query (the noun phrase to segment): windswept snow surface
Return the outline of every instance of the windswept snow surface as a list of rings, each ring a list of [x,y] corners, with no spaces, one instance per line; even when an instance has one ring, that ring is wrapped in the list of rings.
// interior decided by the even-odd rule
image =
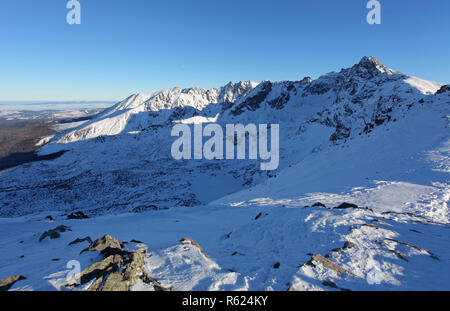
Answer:
[[[0,246],[5,252],[0,258],[0,278],[20,274],[28,278],[13,285],[13,290],[65,290],[66,263],[78,259],[83,269],[101,258],[96,254],[80,253],[87,243],[67,246],[73,239],[91,236],[94,240],[108,233],[122,241],[140,240],[151,256],[146,259],[145,271],[164,286],[182,290],[450,290],[450,226],[448,217],[450,153],[450,92],[442,85],[407,76],[386,67],[373,57],[364,57],[359,63],[338,73],[331,73],[314,80],[308,78],[294,82],[242,82],[211,90],[173,88],[150,94],[133,95],[76,128],[58,133],[39,153],[45,154],[68,149],[63,156],[50,162],[31,163],[0,172],[0,229]],[[223,125],[230,123],[280,124],[280,166],[278,170],[268,172],[259,170],[259,161],[247,160],[172,160],[170,153],[170,128],[177,123],[194,124],[211,122]],[[62,233],[60,239],[39,241],[41,233],[62,224],[70,226],[72,231]],[[82,210],[93,218],[82,220],[66,220],[67,213]],[[153,286],[138,281],[133,290],[153,290]],[[202,249],[178,242],[185,237],[193,239]],[[51,223],[44,219],[48,214],[56,219]]]
[[[449,289],[450,257],[448,225],[429,221],[426,217],[396,213],[385,214],[363,210],[336,210],[319,207],[305,207],[296,200],[285,200],[276,202],[255,202],[237,207],[209,206],[186,208],[174,208],[170,210],[100,217],[86,220],[67,220],[57,215],[54,224],[42,219],[45,215],[35,215],[12,219],[1,219],[1,247],[8,250],[0,259],[0,275],[22,274],[28,278],[15,284],[12,290],[66,290],[61,286],[70,270],[66,265],[70,260],[79,260],[82,269],[101,259],[99,254],[80,252],[88,243],[67,246],[71,241],[88,235],[95,238],[103,236],[107,232],[125,241],[138,240],[144,243],[133,247],[147,246],[151,256],[147,259],[145,271],[164,286],[179,290],[335,290],[324,285],[323,281],[331,281],[340,288],[359,290],[443,290]],[[340,274],[316,262],[314,267],[308,263],[315,254],[329,255],[328,259],[350,272]],[[38,241],[41,233],[60,224],[68,225],[73,230],[61,234],[61,239]],[[201,245],[203,251],[178,241],[184,237],[189,237]],[[148,285],[141,282],[135,285],[134,290],[154,290]],[[322,195],[325,201],[341,202],[342,198],[334,198]],[[355,247],[340,250],[347,242],[355,243]],[[277,262],[281,265],[277,269],[273,268]],[[316,196],[308,202],[315,202]]]

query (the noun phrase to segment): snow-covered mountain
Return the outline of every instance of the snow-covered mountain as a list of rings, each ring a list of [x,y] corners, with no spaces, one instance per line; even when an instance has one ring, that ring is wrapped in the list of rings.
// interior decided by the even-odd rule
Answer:
[[[149,245],[153,256],[146,260],[146,271],[165,286],[177,289],[273,289],[277,290],[340,289],[449,289],[450,261],[448,206],[450,196],[449,177],[449,137],[450,87],[403,74],[386,67],[374,57],[364,57],[354,66],[313,79],[308,77],[298,81],[229,83],[225,87],[210,90],[172,88],[149,94],[134,94],[76,128],[59,133],[39,151],[42,155],[67,150],[62,156],[53,161],[32,163],[0,172],[0,216],[20,218],[2,220],[3,245],[17,244],[18,234],[14,228],[19,222],[26,230],[18,236],[37,249],[53,242],[65,248],[69,239],[89,235],[97,237],[107,233],[122,239],[138,239]],[[251,124],[280,124],[280,165],[276,171],[262,171],[256,160],[174,160],[170,153],[173,138],[170,134],[173,125],[179,122],[186,123]],[[63,239],[35,245],[31,232],[46,229],[50,224],[34,221],[48,214],[73,229]],[[56,263],[32,279],[32,288],[47,288],[37,280],[63,268]],[[80,210],[95,219],[81,221],[65,220],[65,214]],[[192,238],[202,246],[204,252],[181,245],[176,241],[185,236]],[[88,264],[92,258],[83,258],[69,250],[65,256]],[[13,257],[1,261],[0,274],[12,274],[13,267],[2,266]],[[135,289],[152,289],[142,282],[135,285]]]
[[[179,88],[167,89],[151,94],[135,94],[101,113],[93,119],[72,130],[62,132],[41,150],[41,155],[69,149],[65,155],[53,162],[32,164],[16,168],[2,174],[0,199],[5,203],[0,209],[0,214],[13,216],[51,209],[61,211],[82,210],[93,215],[110,212],[141,211],[148,209],[205,204],[235,192],[255,186],[314,155],[337,149],[336,145],[351,146],[350,140],[372,136],[390,129],[395,131],[407,117],[411,117],[418,111],[428,111],[447,99],[446,94],[435,95],[442,85],[398,73],[386,67],[373,57],[366,57],[353,67],[325,75],[314,81],[309,77],[299,81],[230,83],[219,89],[204,90],[199,88],[183,89]],[[170,135],[171,126],[178,121],[187,123],[204,122],[255,124],[280,124],[280,166],[277,172],[260,172],[258,161],[178,161],[172,159],[169,148],[174,140]],[[6,200],[13,192],[16,200]],[[409,135],[401,130],[399,135]],[[306,193],[300,189],[298,195]]]

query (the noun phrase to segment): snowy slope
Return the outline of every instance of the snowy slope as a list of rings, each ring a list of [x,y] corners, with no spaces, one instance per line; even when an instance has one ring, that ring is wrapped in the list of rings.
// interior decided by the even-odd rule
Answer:
[[[81,249],[66,246],[74,238],[89,235],[94,239],[108,233],[122,240],[138,239],[147,246],[152,256],[146,260],[146,272],[163,285],[178,290],[272,290],[450,289],[448,202],[450,198],[449,175],[449,147],[450,87],[406,75],[388,68],[374,57],[365,57],[351,68],[327,74],[315,80],[308,78],[299,81],[231,83],[221,88],[209,90],[173,88],[150,94],[133,95],[74,129],[60,133],[41,149],[41,155],[68,149],[64,155],[54,161],[26,164],[0,173],[0,215],[7,218],[1,219],[2,247],[11,250],[0,262],[0,277],[28,273],[28,279],[17,283],[16,289],[51,289],[64,274],[66,261],[76,259],[86,266],[96,258],[78,254]],[[173,124],[209,123],[280,124],[280,165],[277,171],[260,171],[259,160],[195,160],[175,161],[170,154],[170,131]],[[70,225],[72,229],[57,240],[38,243],[38,234],[60,224]],[[64,215],[80,209],[94,219],[68,221]],[[177,242],[185,236],[201,244],[202,250]],[[355,204],[360,208],[333,209],[345,202]],[[152,286],[139,281],[134,288],[152,290]],[[55,218],[55,224],[42,220],[49,213]],[[32,260],[47,267],[43,270],[33,268]],[[28,252],[23,259],[16,260],[23,252]],[[51,256],[62,259],[53,263]],[[26,247],[17,241],[24,240]]]

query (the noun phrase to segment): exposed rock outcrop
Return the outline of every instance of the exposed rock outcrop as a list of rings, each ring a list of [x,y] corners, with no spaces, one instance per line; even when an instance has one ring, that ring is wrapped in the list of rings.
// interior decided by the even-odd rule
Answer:
[[[68,244],[69,246],[81,243],[86,241],[90,243],[88,244],[92,244],[93,243],[92,239],[88,236],[84,238],[81,238],[83,239],[78,238]]]
[[[88,219],[89,217],[82,212],[81,211],[77,211],[79,212],[72,213],[66,217],[68,218],[66,219],[72,219],[70,220],[77,219]]]
[[[146,249],[139,249],[124,258],[123,265],[121,268],[121,270],[110,274],[101,288],[102,291],[129,291],[130,289],[137,281],[144,272],[145,259],[145,255]]]
[[[89,291],[130,291],[133,285],[140,279],[145,283],[153,285],[155,291],[168,291],[172,289],[163,287],[160,283],[146,274],[144,270],[147,249],[143,248],[133,251],[124,251],[120,242],[116,239],[109,235],[105,235],[91,243],[89,247],[85,248],[82,252],[89,251],[99,251],[104,257],[104,259],[93,264],[81,273],[79,278],[80,284],[86,286],[89,282],[93,282],[85,289]],[[87,237],[73,241],[72,243],[88,240],[91,238]],[[78,286],[73,283],[66,286]]]
[[[349,274],[350,275],[355,276],[354,274],[346,269],[343,268],[329,260],[323,256],[319,254],[317,254],[312,256],[310,261],[306,264],[311,265],[316,267],[315,262],[321,263],[323,266],[325,268],[336,271],[338,274],[345,273]]]
[[[2,279],[0,279],[0,291],[8,291],[17,281],[24,280],[27,278],[21,275],[15,275]]]
[[[116,239],[112,237],[109,235],[105,235],[105,236],[96,240],[89,246],[81,251],[81,253],[83,253],[87,251],[97,251],[101,253],[105,258],[112,255],[122,255],[120,256],[127,254],[127,252],[122,250],[122,246],[120,242]]]
[[[42,242],[46,237],[50,237],[48,238],[52,239],[60,238],[60,233],[68,231],[71,231],[70,227],[69,227],[62,225],[47,231],[43,233],[39,239],[39,242]]]
[[[448,92],[450,92],[450,85],[446,84],[448,85],[444,85],[435,93],[438,94],[442,94]]]

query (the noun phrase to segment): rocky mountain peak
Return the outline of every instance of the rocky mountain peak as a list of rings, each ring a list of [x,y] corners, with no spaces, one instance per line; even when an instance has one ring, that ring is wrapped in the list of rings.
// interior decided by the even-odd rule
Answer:
[[[300,81],[300,83],[305,84],[311,84],[313,82],[313,78],[309,76],[308,76],[304,78]]]
[[[372,77],[381,73],[392,75],[396,73],[398,73],[397,72],[389,68],[382,63],[376,58],[372,56],[366,57],[368,56],[364,56],[360,61],[358,64],[354,65],[351,69],[360,75],[364,76],[365,77]]]

